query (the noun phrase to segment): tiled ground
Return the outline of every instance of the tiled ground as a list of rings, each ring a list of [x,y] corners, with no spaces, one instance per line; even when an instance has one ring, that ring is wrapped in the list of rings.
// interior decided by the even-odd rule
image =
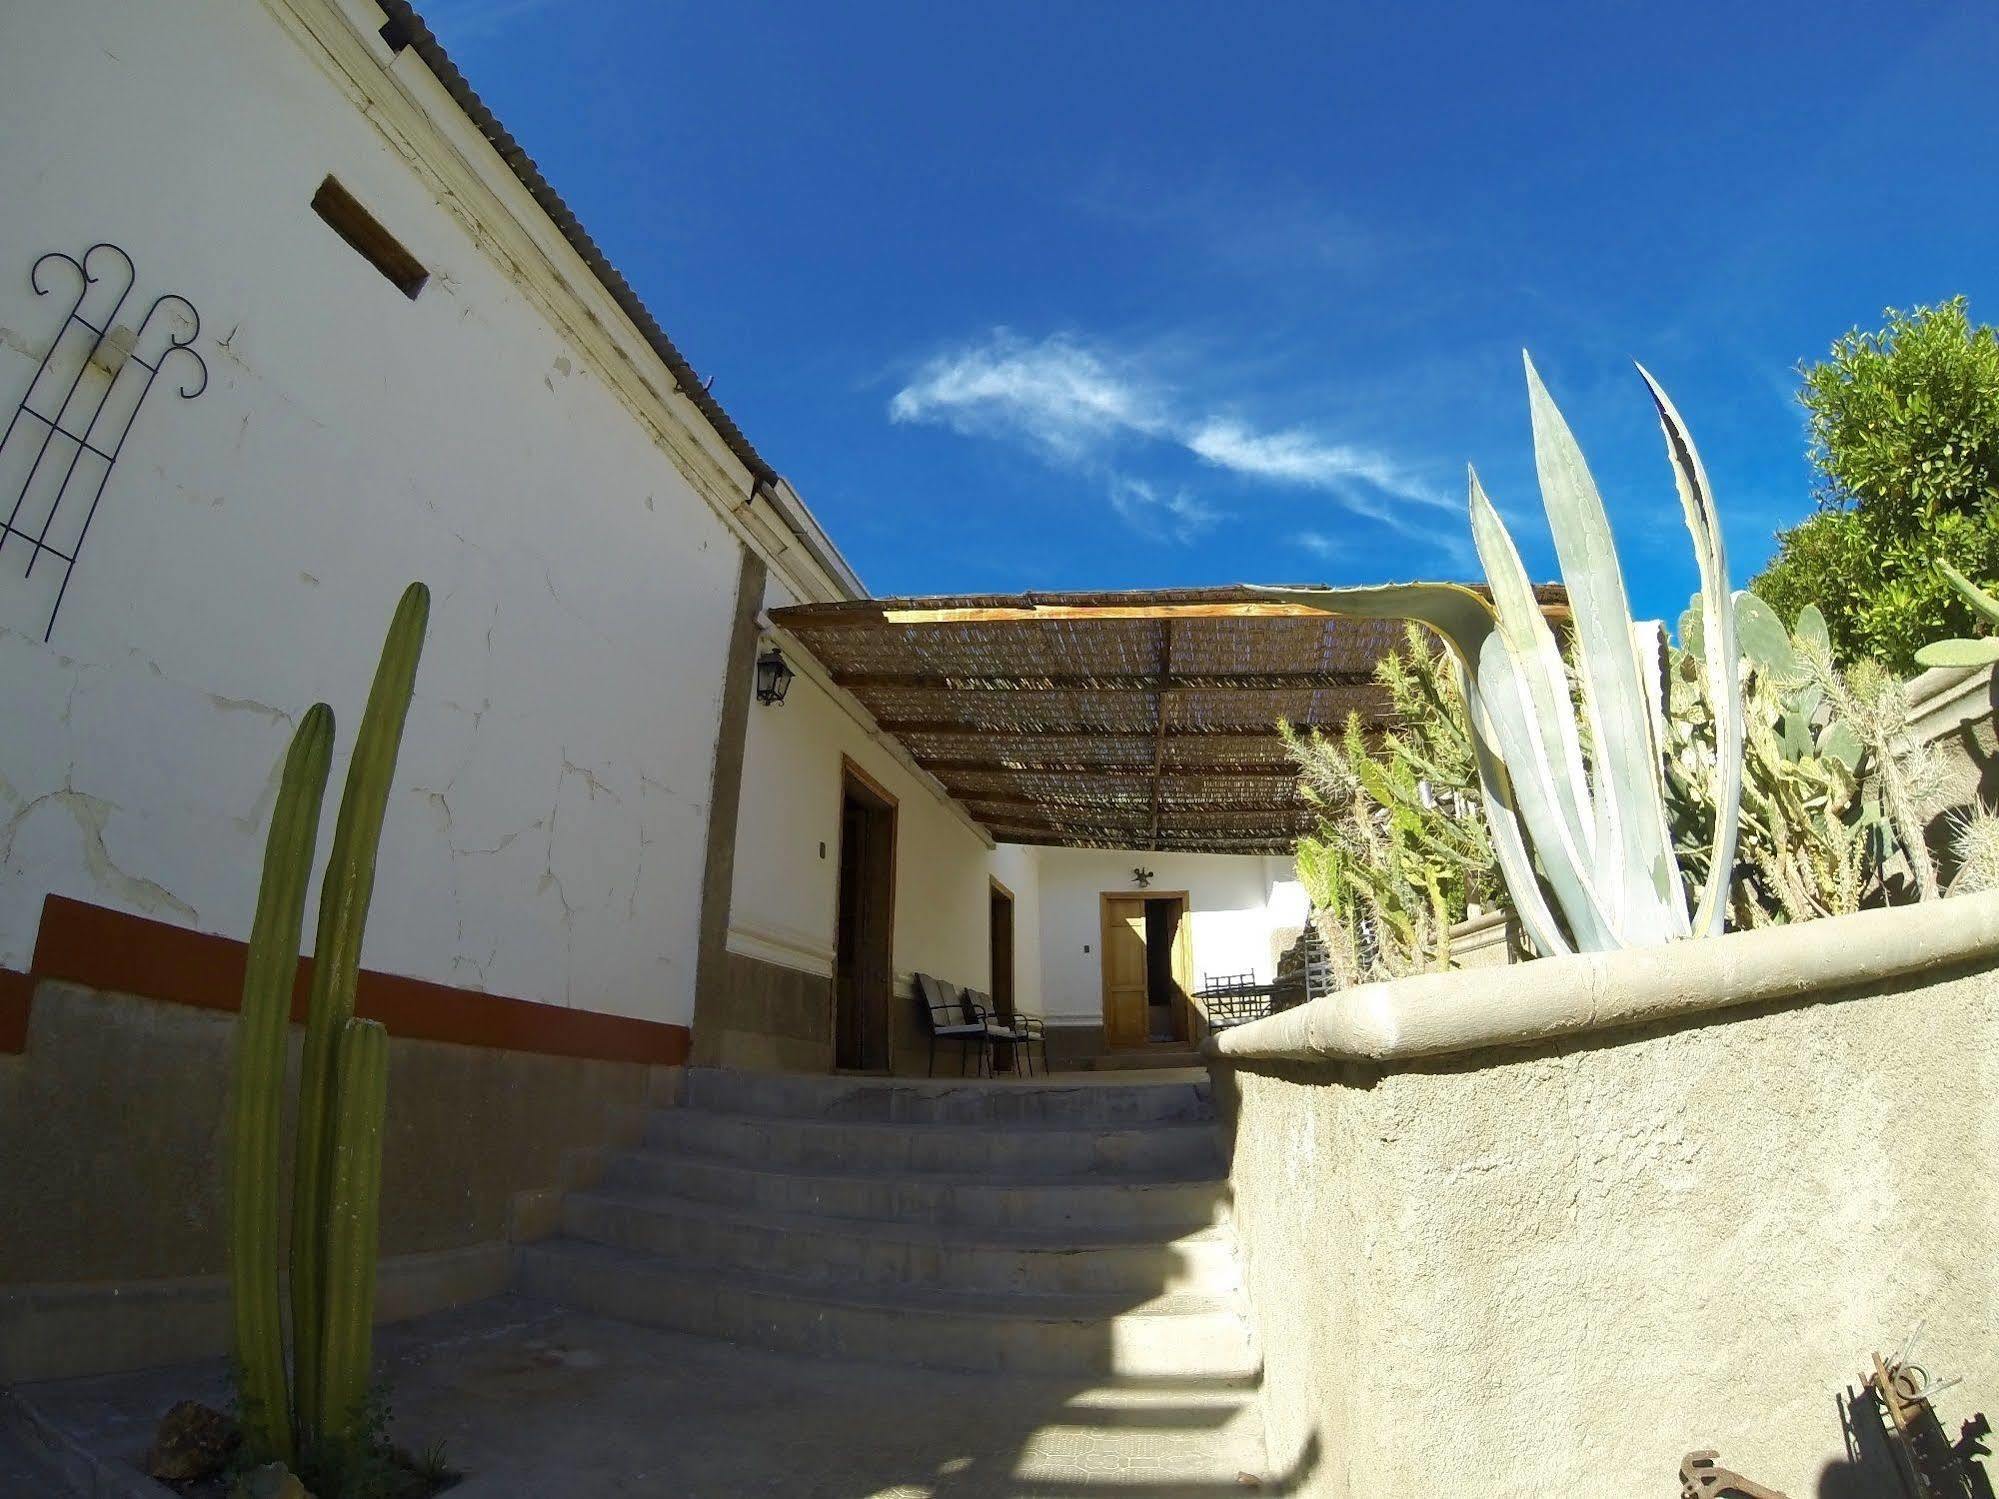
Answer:
[[[819,1499],[1199,1498],[1283,1490],[1261,1487],[1261,1434],[1253,1397],[1246,1391],[1195,1387],[1093,1389],[1076,1382],[1016,1379],[791,1358],[567,1312],[515,1298],[501,1298],[387,1331],[382,1337],[399,1439],[417,1447],[443,1440],[453,1461],[471,1470],[456,1499],[608,1499],[612,1496]],[[159,1414],[178,1397],[221,1399],[219,1368],[195,1368],[46,1384],[21,1391],[42,1418],[102,1455],[137,1456]],[[0,1448],[0,1493],[9,1474]]]

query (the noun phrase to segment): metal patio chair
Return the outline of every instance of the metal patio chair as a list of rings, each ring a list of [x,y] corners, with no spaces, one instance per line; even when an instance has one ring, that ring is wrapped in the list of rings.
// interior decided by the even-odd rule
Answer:
[[[1006,1042],[1017,1048],[1013,1055],[1024,1059],[1024,1071],[1031,1077],[1034,1071],[1032,1049],[1037,1044],[1041,1047],[1043,1073],[1048,1071],[1045,1032],[1045,1026],[1040,1017],[1019,1013],[1003,1018],[997,1016],[990,996],[983,991],[967,990],[964,997],[984,1016],[989,1039],[995,1043]]]
[[[916,973],[915,978],[918,1002],[925,1016],[929,1038],[928,1075],[933,1076],[938,1039],[955,1040],[961,1042],[961,1077],[966,1072],[967,1058],[976,1056],[980,1067],[979,1075],[990,1076],[993,1039],[989,1032],[989,1014],[973,1003],[954,985],[924,973]]]

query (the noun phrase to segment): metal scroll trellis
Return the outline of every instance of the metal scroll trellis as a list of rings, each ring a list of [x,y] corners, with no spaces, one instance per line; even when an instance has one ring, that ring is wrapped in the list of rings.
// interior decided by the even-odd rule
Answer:
[[[43,636],[49,639],[84,542],[114,468],[152,386],[168,360],[179,354],[196,367],[178,389],[183,400],[200,396],[208,384],[208,367],[192,346],[200,331],[200,314],[186,298],[174,292],[157,295],[133,331],[117,322],[137,279],[133,259],[118,245],[99,241],[77,258],[56,250],[40,256],[31,270],[30,283],[37,296],[50,295],[44,269],[66,266],[78,280],[78,291],[0,439],[0,503],[10,506],[0,530],[0,558],[17,538],[28,546],[23,578],[32,576],[44,555],[63,565]]]

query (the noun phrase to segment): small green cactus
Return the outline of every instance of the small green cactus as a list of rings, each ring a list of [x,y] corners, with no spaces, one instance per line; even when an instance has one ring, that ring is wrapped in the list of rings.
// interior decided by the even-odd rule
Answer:
[[[305,714],[289,748],[268,841],[238,1023],[231,1107],[230,1186],[231,1269],[236,1357],[242,1371],[245,1430],[253,1454],[292,1463],[319,1449],[351,1445],[363,1420],[371,1356],[382,1137],[386,1102],[386,1033],[378,1023],[353,1019],[354,995],[384,813],[427,624],[429,590],[415,582],[405,591],[392,621],[350,766],[325,876],[301,1076],[291,1240],[293,1366],[287,1391],[279,1301],[278,1193],[279,1102],[304,903],[331,754],[334,716],[320,703]]]
[[[1999,664],[1999,634],[1979,637],[1942,640],[1917,648],[1915,660],[1924,667],[1978,667]],[[1988,625],[1999,626],[1999,601],[1975,585],[1948,562],[1939,560],[1936,567]]]
[[[1980,893],[1999,889],[1999,815],[1981,803],[1953,815],[1951,822],[1951,850],[1956,867],[1948,888],[1951,895]]]

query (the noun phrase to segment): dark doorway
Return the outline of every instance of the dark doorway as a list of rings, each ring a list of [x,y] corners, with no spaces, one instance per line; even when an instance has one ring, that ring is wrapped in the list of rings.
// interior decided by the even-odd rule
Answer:
[[[892,925],[895,882],[896,803],[883,789],[848,761],[843,772],[835,968],[835,1066],[842,1069],[885,1071],[889,1068],[889,1026],[893,965]]]
[[[996,1014],[1001,1020],[1010,1020],[1015,1012],[1015,952],[1014,897],[1010,891],[996,880],[990,880],[990,989]]]
[[[1175,975],[1179,931],[1184,909],[1182,898],[1151,898],[1145,901],[1148,1018],[1147,1037],[1150,1041],[1184,1041],[1187,1037],[1184,993]]]

